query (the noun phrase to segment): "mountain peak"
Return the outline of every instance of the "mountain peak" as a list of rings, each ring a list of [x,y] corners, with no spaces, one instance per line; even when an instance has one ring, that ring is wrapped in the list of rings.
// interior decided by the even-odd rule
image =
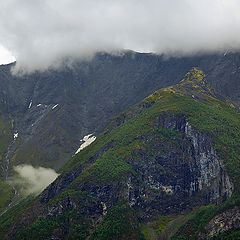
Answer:
[[[215,92],[207,82],[205,78],[206,75],[205,75],[203,71],[198,68],[194,67],[190,71],[186,73],[184,77],[178,84],[168,87],[161,89],[160,89],[145,99],[149,102],[153,101],[154,102],[162,97],[162,92],[165,92],[189,96],[192,98],[200,100],[209,100],[209,98],[218,98],[222,99],[222,97],[221,96],[217,96]]]
[[[182,81],[187,81],[196,82],[200,83],[204,81],[205,77],[205,75],[203,71],[200,69],[195,67],[193,68],[187,73]]]
[[[211,97],[212,97],[216,98],[216,94],[215,92],[206,80],[206,77],[205,73],[200,69],[195,67],[188,72],[187,73],[183,79],[177,85],[173,86],[176,92],[194,97],[196,97],[199,99],[205,99]]]
[[[181,86],[187,87],[192,86],[193,89],[202,88],[206,88],[208,85],[205,79],[206,76],[202,70],[198,68],[194,67],[188,72],[186,74],[183,79],[184,80],[181,80],[179,84],[175,85],[178,87],[182,87]]]
[[[240,137],[240,115],[225,103],[214,97],[213,92],[206,82],[204,73],[196,67],[187,73],[182,81],[176,85],[156,91],[142,102],[122,114],[114,122],[106,131],[99,135],[95,142],[72,157],[61,171],[61,175],[40,195],[32,200],[27,200],[2,216],[0,220],[0,239],[7,239],[37,239],[45,239],[50,237],[56,239],[148,239],[148,231],[152,233],[159,238],[165,238],[167,232],[175,239],[188,239],[189,233],[197,238],[202,225],[201,212],[196,213],[191,210],[199,207],[204,214],[204,234],[208,231],[208,224],[212,222],[210,218],[221,211],[225,211],[232,201],[235,205],[235,196],[240,199],[239,173]],[[172,225],[183,218],[187,221],[173,230]],[[158,228],[152,227],[164,223],[165,229],[159,234]],[[194,228],[185,228],[191,226],[194,221]],[[221,206],[225,200],[230,202]],[[204,235],[203,240],[209,238]],[[234,199],[231,199],[233,193]]]

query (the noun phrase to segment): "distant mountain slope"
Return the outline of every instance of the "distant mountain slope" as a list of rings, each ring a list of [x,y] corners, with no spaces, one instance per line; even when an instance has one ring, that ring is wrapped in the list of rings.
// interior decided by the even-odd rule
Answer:
[[[8,120],[4,119],[2,115],[0,117],[0,157],[1,169],[3,174],[0,178],[0,211],[7,207],[11,200],[14,195],[14,191],[10,185],[5,181],[8,176],[8,164],[5,163],[4,159],[5,159],[8,152],[8,146],[10,145],[12,136],[11,135],[11,127],[9,123],[8,125]]]
[[[177,83],[188,70],[194,66],[198,66],[206,72],[209,83],[223,95],[239,103],[240,99],[239,91],[240,85],[239,79],[240,73],[240,54],[208,55],[165,59],[164,57],[151,54],[143,54],[131,52],[127,52],[117,56],[113,56],[106,54],[98,54],[91,62],[74,62],[70,65],[66,65],[59,70],[53,70],[41,73],[37,72],[27,76],[17,77],[10,74],[10,66],[0,66],[0,111],[13,123],[12,136],[15,131],[18,137],[10,149],[9,155],[12,165],[26,163],[59,169],[78,148],[82,137],[91,133],[98,135],[103,129],[111,118],[139,101],[157,89]]]
[[[123,113],[113,120],[104,133],[98,137],[96,141],[76,155],[65,165],[59,178],[53,183],[37,198],[23,203],[5,214],[0,220],[0,227],[1,239],[129,239],[156,239],[163,237],[177,239],[192,239],[201,238],[206,239],[214,228],[214,234],[218,234],[222,228],[217,226],[211,227],[210,220],[225,211],[229,211],[234,206],[238,208],[240,172],[240,116],[235,106],[217,95],[207,83],[203,72],[194,67],[179,84],[155,92],[134,107]],[[227,230],[233,230],[236,225],[232,224]],[[207,205],[197,210],[198,206]],[[184,223],[188,224],[181,227]]]

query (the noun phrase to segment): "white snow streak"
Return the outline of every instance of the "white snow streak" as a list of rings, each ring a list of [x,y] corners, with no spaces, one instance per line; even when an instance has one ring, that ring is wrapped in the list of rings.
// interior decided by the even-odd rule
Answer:
[[[57,104],[53,106],[52,109],[54,109],[59,105]]]
[[[14,140],[16,140],[18,136],[18,132],[15,132],[14,135]]]
[[[32,105],[32,99],[29,104],[29,107],[28,108],[30,109]]]
[[[84,136],[84,138],[80,141],[83,142],[80,146],[79,149],[74,153],[76,154],[78,153],[86,147],[90,145],[90,144],[96,140],[96,138],[97,137],[93,136],[93,134],[91,134]]]

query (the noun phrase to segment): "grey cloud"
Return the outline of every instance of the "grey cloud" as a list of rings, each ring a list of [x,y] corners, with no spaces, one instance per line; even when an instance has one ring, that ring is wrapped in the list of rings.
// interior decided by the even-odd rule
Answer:
[[[143,52],[150,51],[161,54],[178,55],[212,51],[239,50],[240,46],[239,32],[240,28],[240,17],[239,13],[240,5],[239,0],[157,0],[56,0],[0,0],[0,43],[9,49],[17,59],[17,67],[27,70],[44,69],[54,65],[58,65],[62,58],[70,56],[74,58],[89,58],[99,51],[113,52],[122,49],[130,49]]]

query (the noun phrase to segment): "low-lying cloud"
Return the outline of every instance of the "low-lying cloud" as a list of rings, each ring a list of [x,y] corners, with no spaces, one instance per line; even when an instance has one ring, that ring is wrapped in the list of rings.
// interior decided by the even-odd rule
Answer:
[[[11,53],[1,46],[0,47],[0,65],[3,64],[7,64],[12,62],[16,60],[15,59],[11,54]]]
[[[122,49],[130,49],[145,52],[151,51],[162,54],[178,55],[212,51],[239,50],[240,46],[240,38],[239,34],[240,26],[240,0],[234,0],[152,0],[70,0],[8,0],[0,2],[0,43],[10,50],[16,58],[18,67],[27,69],[28,71],[45,69],[52,65],[57,64],[63,57],[84,58],[89,58],[99,51],[113,52]]]
[[[22,193],[26,195],[33,194],[38,194],[42,191],[51,183],[58,177],[58,175],[53,169],[41,167],[36,167],[36,168],[30,165],[19,165],[14,167],[16,174],[11,181],[12,184],[16,185],[16,186]]]

